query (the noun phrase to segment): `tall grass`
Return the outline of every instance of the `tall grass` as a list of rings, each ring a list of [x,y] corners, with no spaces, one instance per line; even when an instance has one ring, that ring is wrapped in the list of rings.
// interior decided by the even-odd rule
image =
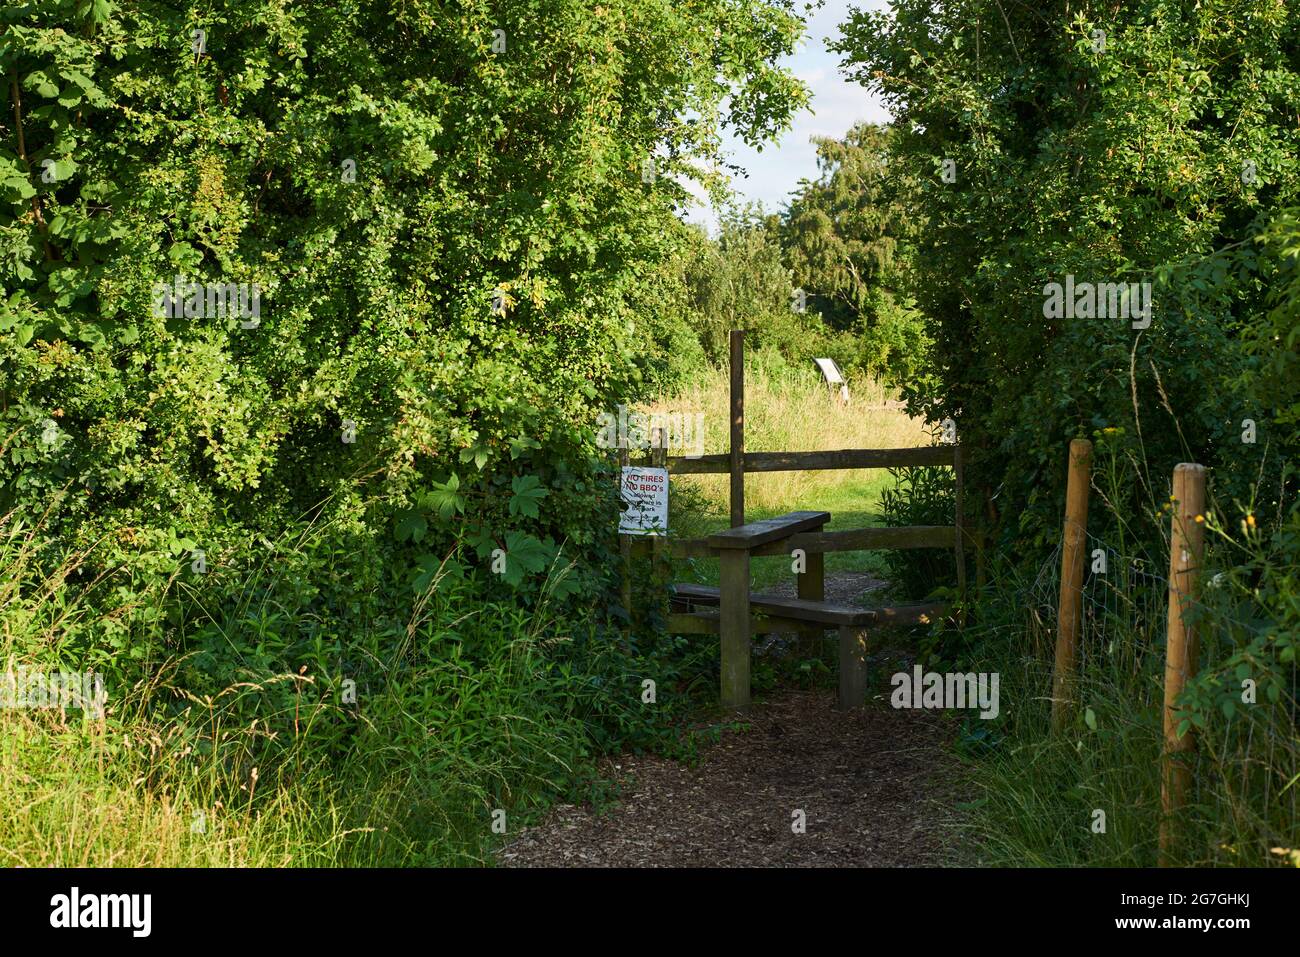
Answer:
[[[998,562],[970,626],[943,651],[951,666],[1000,673],[1002,708],[997,722],[969,743],[975,781],[984,791],[968,820],[982,862],[1010,866],[1152,866],[1157,862],[1161,809],[1163,691],[1168,592],[1163,570],[1168,567],[1167,512],[1155,506],[1140,517],[1112,512],[1113,490],[1124,485],[1115,460],[1102,442],[1095,482],[1099,499],[1089,527],[1115,530],[1087,543],[1106,552],[1108,569],[1086,578],[1075,718],[1063,735],[1049,732],[1059,554],[1027,573],[1008,562]],[[1212,536],[1193,617],[1201,639],[1200,671],[1180,703],[1180,716],[1191,720],[1197,735],[1191,801],[1173,822],[1173,862],[1188,866],[1300,866],[1300,740],[1296,692],[1294,587],[1298,579],[1293,552],[1288,556],[1285,528],[1278,526],[1273,550],[1264,535]],[[1206,524],[1216,526],[1238,507],[1217,503]],[[1246,703],[1246,678],[1257,685],[1253,701]]]
[[[506,811],[507,836],[556,798],[576,799],[595,783],[593,759],[605,748],[653,741],[671,704],[650,717],[639,705],[638,673],[661,673],[608,641],[594,641],[572,622],[556,622],[544,599],[530,610],[477,601],[441,576],[406,604],[409,621],[378,619],[343,630],[357,697],[349,703],[330,652],[304,630],[314,613],[271,582],[283,575],[300,582],[305,602],[314,594],[316,577],[332,570],[306,538],[294,557],[303,569],[286,568],[286,556],[244,580],[257,583],[256,594],[205,595],[206,614],[180,615],[171,577],[141,583],[117,568],[79,585],[74,570],[94,565],[91,552],[64,556],[11,513],[0,522],[0,670],[86,671],[85,652],[105,643],[107,705],[102,716],[74,709],[0,708],[0,862],[10,866],[354,866],[480,864],[490,862],[495,812]],[[212,687],[195,663],[210,631],[230,650],[218,673],[233,676],[224,686]]]

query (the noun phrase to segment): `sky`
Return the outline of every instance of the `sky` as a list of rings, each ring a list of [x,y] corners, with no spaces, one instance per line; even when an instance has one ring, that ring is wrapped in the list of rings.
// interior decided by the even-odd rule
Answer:
[[[766,145],[761,153],[730,136],[723,141],[730,162],[740,166],[749,175],[733,177],[733,185],[742,199],[762,203],[769,212],[779,211],[787,202],[801,179],[811,179],[817,174],[816,149],[809,139],[814,136],[842,137],[857,121],[888,122],[889,115],[881,103],[862,86],[847,81],[839,70],[839,56],[827,50],[824,41],[839,34],[839,25],[848,19],[850,0],[829,0],[808,19],[806,34],[796,53],[784,62],[811,90],[810,107],[796,114],[791,128],[777,142]],[[705,204],[692,209],[686,219],[704,224],[712,231],[716,228],[717,214]],[[860,9],[884,9],[886,0],[852,0],[852,5]]]

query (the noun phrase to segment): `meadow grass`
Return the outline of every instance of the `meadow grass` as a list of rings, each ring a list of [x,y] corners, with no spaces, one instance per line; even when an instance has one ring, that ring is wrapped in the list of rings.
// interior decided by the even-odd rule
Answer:
[[[361,684],[357,706],[342,706],[328,674],[248,672],[216,692],[195,691],[190,651],[141,662],[126,654],[102,659],[110,668],[102,712],[22,701],[20,674],[83,670],[67,661],[68,647],[100,644],[105,634],[117,634],[124,649],[160,648],[163,616],[143,618],[116,632],[108,627],[122,612],[95,605],[95,589],[70,585],[71,570],[88,563],[89,555],[69,555],[51,571],[38,570],[39,531],[0,515],[0,676],[8,693],[0,713],[0,866],[412,866],[488,864],[501,837],[492,828],[495,812],[506,811],[510,835],[559,797],[576,799],[599,785],[593,770],[599,735],[613,720],[626,737],[654,730],[622,718],[606,699],[629,667],[604,645],[568,664],[551,633],[547,608],[515,609],[440,598],[437,580],[414,606],[411,622],[350,632],[349,649],[372,659],[396,646]],[[231,634],[268,615],[262,605],[278,600],[268,590],[257,596],[235,596],[242,618],[208,622]],[[131,606],[166,607],[173,582],[162,581],[131,595]],[[291,633],[303,613],[287,606],[283,617]],[[626,712],[643,713],[629,688]]]
[[[1112,619],[1079,674],[1077,715],[1063,734],[1050,733],[1051,631],[1027,618],[1019,627],[998,627],[984,636],[986,649],[969,667],[1000,672],[1002,711],[998,721],[963,744],[980,797],[965,809],[964,820],[973,862],[991,866],[1150,867],[1157,863],[1161,808],[1163,648],[1149,631]],[[1200,735],[1192,758],[1193,791],[1175,823],[1172,862],[1182,866],[1300,866],[1300,819],[1295,791],[1300,746],[1290,707],[1242,709],[1233,721],[1211,721]]]

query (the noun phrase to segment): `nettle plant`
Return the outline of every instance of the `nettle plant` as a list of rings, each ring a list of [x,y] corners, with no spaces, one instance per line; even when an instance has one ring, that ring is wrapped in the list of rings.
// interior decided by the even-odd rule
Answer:
[[[497,547],[517,560],[504,579],[540,572],[566,542],[588,549],[617,512],[602,508],[591,427],[595,412],[635,393],[643,347],[629,321],[636,277],[678,248],[685,178],[708,166],[726,124],[753,142],[783,127],[807,93],[776,61],[791,51],[802,27],[787,0],[694,3],[546,0],[453,6],[427,0],[289,6],[269,0],[221,0],[215,3],[36,0],[0,10],[0,64],[6,100],[0,123],[0,507],[45,508],[60,489],[70,492],[51,521],[74,543],[108,540],[109,560],[132,560],[150,538],[198,542],[215,573],[243,540],[364,505],[375,534],[393,535],[420,571],[454,551],[482,572]],[[257,289],[258,322],[212,309],[156,309],[157,286]]]

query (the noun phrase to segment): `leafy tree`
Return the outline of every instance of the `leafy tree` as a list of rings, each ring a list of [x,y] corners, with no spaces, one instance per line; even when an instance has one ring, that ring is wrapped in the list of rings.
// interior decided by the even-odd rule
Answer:
[[[909,176],[903,171],[901,184],[888,174],[888,128],[864,123],[854,126],[842,140],[823,138],[817,139],[819,178],[801,183],[801,188],[781,222],[781,241],[796,284],[808,294],[808,303],[832,329],[852,332],[859,342],[854,359],[872,373],[885,375],[893,382],[910,382],[917,373],[917,361],[924,352],[924,331],[918,314],[903,291],[907,253],[920,225],[910,214],[905,201]]]
[[[1171,464],[1188,458],[1220,466],[1215,482],[1225,501],[1241,496],[1263,466],[1266,443],[1242,445],[1239,425],[1252,411],[1253,396],[1232,386],[1247,364],[1239,334],[1264,309],[1267,290],[1249,243],[1256,223],[1297,200],[1300,136],[1294,123],[1300,104],[1296,59],[1300,16],[1282,5],[1226,0],[1196,4],[1155,0],[1097,6],[1057,3],[1029,7],[972,0],[951,4],[897,0],[887,12],[854,11],[836,45],[852,75],[881,93],[897,117],[889,162],[917,178],[908,206],[927,227],[916,245],[914,287],[933,342],[927,363],[936,376],[919,381],[908,397],[934,420],[956,419],[964,442],[977,450],[974,472],[1007,522],[1005,544],[1047,548],[1057,539],[1065,442],[1100,429],[1125,427],[1129,445],[1123,455],[1135,464],[1129,501],[1113,503],[1120,514],[1139,514],[1145,503],[1162,501]],[[1045,311],[1046,285],[1069,277],[1085,282],[1152,282],[1154,304],[1149,328],[1138,329],[1122,318],[1058,318]]]
[[[782,66],[803,26],[786,0],[706,0],[702,3],[554,0],[281,3],[274,0],[36,0],[0,8],[0,402],[0,510],[43,516],[54,556],[95,546],[82,574],[110,576],[95,601],[164,618],[174,650],[202,649],[191,663],[220,683],[237,667],[295,669],[352,630],[411,617],[413,593],[438,585],[474,608],[486,598],[605,619],[616,503],[607,452],[595,447],[597,415],[646,387],[653,347],[639,323],[644,278],[685,241],[677,214],[689,196],[681,181],[710,166],[724,128],[756,142],[781,129],[806,92]],[[296,611],[285,629],[209,627],[196,636],[186,615],[240,621],[259,602]],[[235,286],[258,295],[259,315],[230,314],[221,296]],[[77,661],[95,660],[102,638],[90,629],[60,652]],[[145,582],[181,580],[164,607],[138,600]],[[182,286],[180,314],[168,314],[158,284]],[[374,661],[400,660],[399,648],[374,649]],[[311,533],[311,561],[292,552]],[[276,555],[274,581],[258,573]]]
[[[678,262],[682,281],[687,288],[699,338],[710,361],[725,365],[728,354],[728,336],[731,329],[746,329],[748,344],[754,348],[770,348],[792,358],[803,358],[815,351],[820,327],[815,314],[799,310],[790,271],[786,266],[773,224],[766,219],[759,207],[728,208],[721,218],[721,229],[716,240],[697,230],[692,245]]]

